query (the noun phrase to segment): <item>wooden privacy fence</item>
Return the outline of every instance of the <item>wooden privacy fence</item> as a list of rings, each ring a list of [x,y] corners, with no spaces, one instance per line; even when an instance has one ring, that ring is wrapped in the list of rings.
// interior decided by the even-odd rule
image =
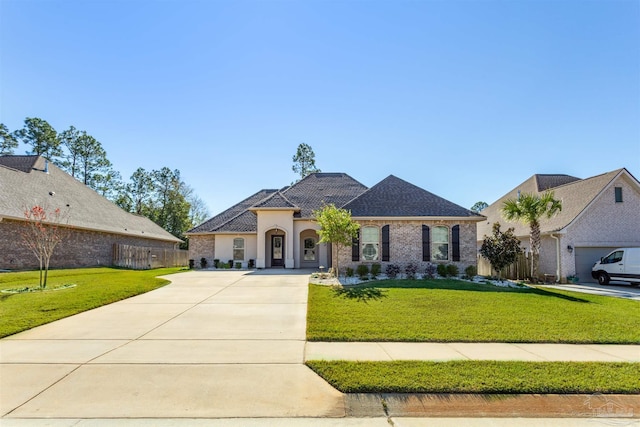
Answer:
[[[113,265],[120,267],[135,269],[149,269],[165,267],[179,267],[188,265],[188,251],[184,250],[134,246],[122,244],[114,244],[113,249]]]
[[[515,262],[503,269],[500,276],[504,279],[523,280],[530,276],[531,267],[530,254],[522,252],[518,256]],[[489,261],[480,255],[478,255],[478,274],[485,276],[497,276],[496,272],[493,271],[489,262]]]

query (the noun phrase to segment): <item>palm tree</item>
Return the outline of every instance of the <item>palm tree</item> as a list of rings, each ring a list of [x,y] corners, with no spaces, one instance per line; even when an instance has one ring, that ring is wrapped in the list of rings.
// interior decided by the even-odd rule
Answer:
[[[503,202],[502,215],[507,221],[523,223],[530,226],[530,244],[532,256],[531,271],[531,279],[536,281],[538,272],[538,260],[541,243],[540,236],[540,221],[543,216],[550,218],[557,214],[562,208],[561,201],[555,199],[553,191],[547,191],[541,195],[525,193],[521,194],[517,199],[508,199]]]

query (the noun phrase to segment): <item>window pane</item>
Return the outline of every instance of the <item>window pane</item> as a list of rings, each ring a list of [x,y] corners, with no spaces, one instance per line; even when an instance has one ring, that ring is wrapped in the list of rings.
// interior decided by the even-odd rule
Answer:
[[[233,256],[234,260],[244,260],[244,249],[234,249],[233,252]]]
[[[233,242],[233,248],[236,249],[243,249],[244,247],[244,239],[242,238],[235,238]]]
[[[304,241],[304,260],[307,261],[315,261],[316,259],[316,240],[313,238],[306,238]]]
[[[377,244],[379,241],[379,231],[378,227],[363,227],[362,232],[362,239],[363,243],[373,243]]]
[[[370,261],[377,260],[378,258],[378,244],[368,243],[363,245],[363,249],[362,252],[364,260]]]
[[[449,228],[441,226],[436,226],[438,227],[433,227],[432,234],[432,259],[437,261],[441,261],[448,260],[449,240]]]

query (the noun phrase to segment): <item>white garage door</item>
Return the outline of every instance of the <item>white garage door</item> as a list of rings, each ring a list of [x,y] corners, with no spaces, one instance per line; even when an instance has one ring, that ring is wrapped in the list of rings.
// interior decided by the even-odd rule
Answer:
[[[591,277],[591,270],[594,264],[602,257],[606,255],[617,247],[575,247],[575,262],[576,272],[580,282],[598,282]]]

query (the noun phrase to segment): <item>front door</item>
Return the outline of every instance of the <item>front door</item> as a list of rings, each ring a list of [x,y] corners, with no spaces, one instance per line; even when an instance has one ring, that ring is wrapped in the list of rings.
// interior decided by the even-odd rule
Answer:
[[[272,236],[272,243],[271,250],[272,248],[271,267],[284,267],[284,236]]]

